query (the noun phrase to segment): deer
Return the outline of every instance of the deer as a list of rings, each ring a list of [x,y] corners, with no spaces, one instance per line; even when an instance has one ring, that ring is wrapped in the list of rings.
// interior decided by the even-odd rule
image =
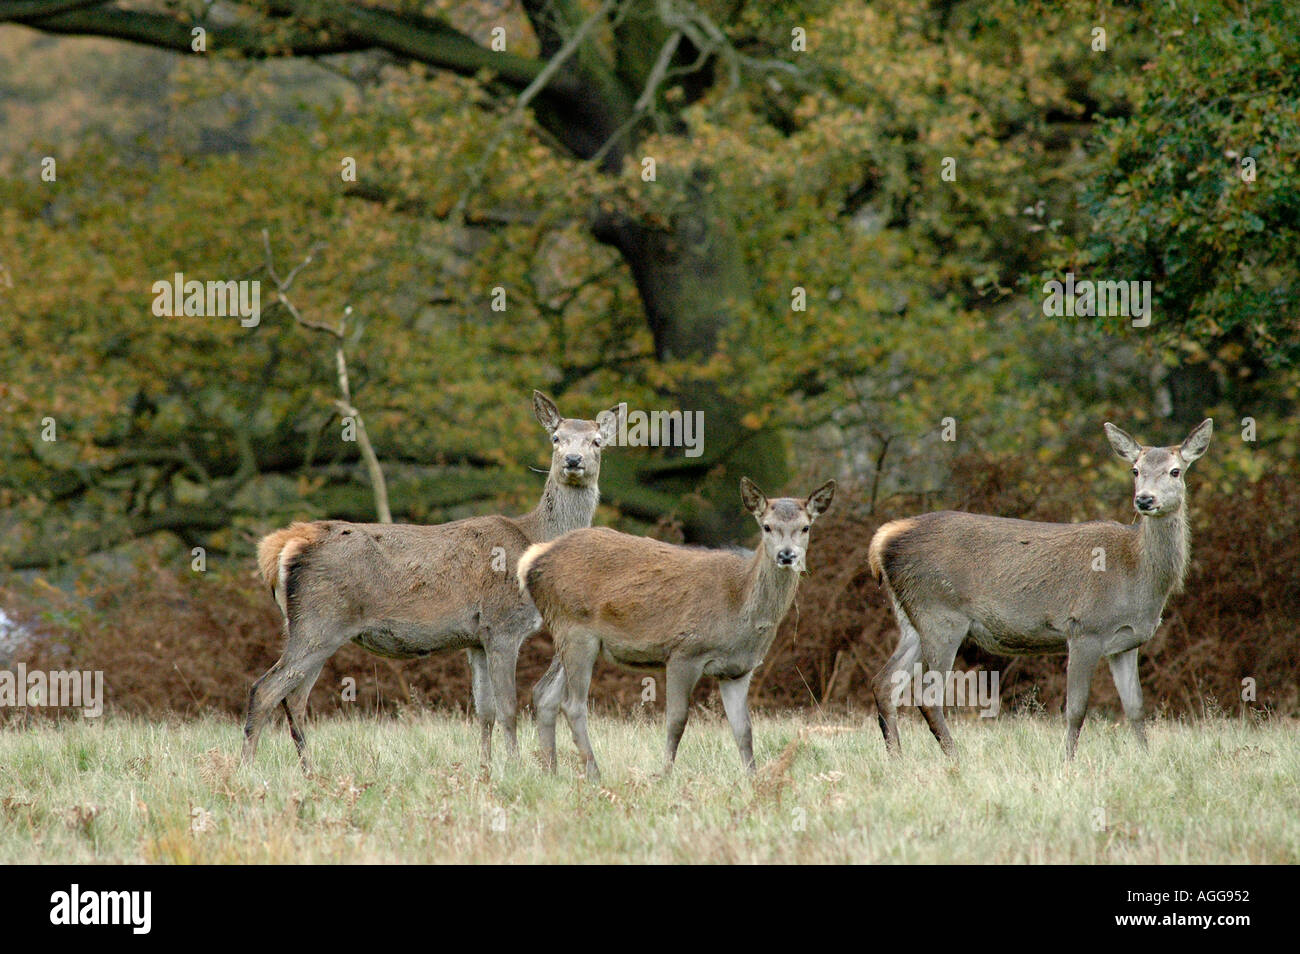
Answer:
[[[564,711],[591,782],[599,784],[600,774],[587,730],[587,705],[593,667],[599,655],[626,669],[665,676],[666,740],[664,775],[670,774],[688,717],[690,694],[703,675],[718,678],[723,705],[744,767],[751,774],[755,771],[748,694],[752,674],[764,659],[793,600],[805,565],[811,525],[832,503],[836,482],[828,481],[807,498],[768,498],[745,476],[740,484],[742,502],[761,527],[761,543],[750,558],[735,551],[676,545],[602,528],[577,529],[555,540],[531,545],[518,562],[519,588],[529,596],[554,639],[556,656],[532,694],[545,769],[556,772],[555,731],[558,710]]]
[[[1189,558],[1185,473],[1189,464],[1204,454],[1212,437],[1213,421],[1206,418],[1179,446],[1146,447],[1108,421],[1103,427],[1114,452],[1132,466],[1135,525],[1104,521],[1062,524],[944,511],[888,522],[874,534],[868,550],[869,567],[891,603],[900,630],[897,649],[871,682],[887,752],[901,754],[897,725],[897,694],[918,662],[924,671],[950,672],[960,643],[968,636],[985,651],[1005,655],[1066,654],[1066,761],[1072,761],[1087,711],[1092,680],[1101,658],[1106,657],[1124,712],[1142,749],[1147,748],[1137,653],[1159,627],[1167,600],[1182,589]],[[941,703],[921,706],[923,716],[945,755],[957,757]]]
[[[282,656],[250,689],[242,762],[252,764],[264,724],[277,705],[283,706],[304,774],[312,774],[303,731],[308,697],[326,661],[348,641],[380,656],[405,660],[450,650],[465,649],[470,664],[473,702],[480,729],[480,758],[489,767],[494,721],[501,721],[510,760],[518,760],[516,665],[521,644],[539,629],[540,619],[531,603],[519,593],[512,569],[527,547],[590,524],[598,502],[602,446],[616,440],[617,413],[603,411],[596,421],[563,418],[551,398],[533,391],[533,411],[552,443],[551,464],[538,506],[522,517],[480,516],[438,525],[378,524],[338,521],[296,522],[263,538],[258,545],[259,570],[281,611],[287,641]]]

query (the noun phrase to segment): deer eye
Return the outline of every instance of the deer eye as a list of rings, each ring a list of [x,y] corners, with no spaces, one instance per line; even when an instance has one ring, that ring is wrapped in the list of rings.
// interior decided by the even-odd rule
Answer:
[[[601,447],[601,439],[597,437],[593,439],[593,446],[597,447]]]
[[[1170,476],[1177,478],[1180,474],[1180,470],[1177,468],[1175,468],[1170,471]]]
[[[769,533],[771,532],[771,526],[768,524],[764,524],[763,527],[763,531]]]
[[[810,528],[807,526],[803,526],[805,527],[802,527],[800,532],[805,534],[808,533]]]
[[[559,439],[558,435],[553,435],[552,439],[553,443],[558,445],[560,439]]]
[[[1140,473],[1137,467],[1132,468],[1132,473],[1135,477],[1136,476]]]

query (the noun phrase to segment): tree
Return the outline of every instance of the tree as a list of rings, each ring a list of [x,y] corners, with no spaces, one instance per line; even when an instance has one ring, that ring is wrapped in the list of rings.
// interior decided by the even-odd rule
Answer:
[[[507,101],[540,79],[544,83],[527,107],[558,150],[595,164],[605,176],[616,177],[656,123],[681,133],[689,128],[683,112],[713,87],[719,69],[788,68],[780,60],[764,64],[740,53],[701,8],[641,0],[602,3],[593,14],[572,0],[525,0],[520,4],[537,43],[535,56],[510,52],[509,31],[502,27],[506,49],[492,50],[451,25],[446,18],[419,13],[419,5],[397,5],[389,9],[338,0],[281,0],[237,5],[233,21],[211,6],[195,19],[187,6],[167,4],[155,12],[124,8],[110,2],[13,0],[0,3],[0,18],[48,32],[111,37],[186,53],[194,52],[198,30],[205,50],[249,57],[319,56],[372,49],[458,75],[484,77],[484,89]],[[587,219],[591,235],[617,249],[634,277],[658,360],[706,361],[753,288],[728,211],[714,192],[714,174],[705,158],[686,163],[680,153],[672,162],[661,156],[664,191],[672,196],[653,217],[608,202],[592,209]],[[743,472],[771,487],[784,483],[784,449],[777,433],[757,430],[748,440],[716,443],[688,468],[695,481],[730,489]],[[740,428],[742,410],[706,382],[683,379],[668,391],[686,409],[702,409],[716,434]],[[734,534],[741,525],[729,491],[724,506],[714,506],[705,495],[679,513],[692,537],[717,540]],[[681,468],[661,465],[614,482],[615,497],[637,510],[639,484],[661,490],[664,471],[681,478]],[[362,184],[356,193],[384,200],[388,190]],[[648,514],[662,507],[662,495],[653,495],[640,506]],[[550,61],[563,51],[565,57],[546,75]],[[567,38],[579,36],[581,41],[565,51]]]
[[[150,282],[171,277],[267,279],[264,230],[279,264],[320,251],[292,288],[295,308],[330,328],[350,306],[345,345],[352,388],[387,476],[395,519],[429,521],[528,504],[534,490],[522,465],[541,460],[525,397],[539,384],[585,415],[624,397],[635,407],[706,408],[704,457],[611,451],[601,483],[630,530],[675,517],[694,540],[743,534],[734,478],[741,469],[774,493],[792,446],[800,485],[829,476],[861,476],[866,499],[940,487],[955,452],[1033,449],[1040,458],[1095,444],[1096,421],[1120,408],[1150,415],[1139,336],[1045,319],[1038,289],[1017,292],[1017,282],[1086,234],[1092,223],[1079,199],[1095,172],[1085,148],[1099,119],[1132,115],[1131,79],[1158,51],[1142,10],[1046,3],[1027,32],[1023,5],[1007,0],[916,7],[912,2],[670,5],[637,2],[494,6],[366,7],[328,2],[207,8],[206,54],[171,57],[168,83],[119,65],[109,84],[158,101],[141,136],[98,131],[0,157],[0,303],[13,346],[0,353],[0,514],[13,528],[0,539],[0,559],[31,566],[163,529],[191,544],[246,553],[248,536],[293,516],[374,518],[357,444],[341,437],[336,378],[315,341],[269,293],[260,324],[148,313]],[[182,8],[0,3],[0,14],[50,32],[99,33],[188,51],[192,25]],[[1098,54],[1091,35],[1098,16],[1119,42]],[[51,69],[22,61],[21,97]],[[57,155],[57,182],[32,172]],[[45,417],[58,421],[58,442],[40,437]],[[140,52],[124,43],[95,62]],[[495,27],[505,29],[506,51],[491,49]]]
[[[1201,419],[1204,408],[1225,397],[1242,407],[1285,406],[1279,373],[1295,367],[1300,356],[1300,189],[1295,188],[1300,131],[1300,8],[1280,0],[1240,7],[1215,3],[1156,5],[1149,28],[1160,44],[1131,79],[1132,112],[1101,122],[1082,204],[1092,224],[1057,259],[1056,268],[1104,278],[1143,279],[1153,283],[1154,305],[1149,337],[1161,343],[1172,367],[1169,381],[1175,420],[1187,427]],[[1106,330],[1121,330],[1125,318],[1099,318]]]

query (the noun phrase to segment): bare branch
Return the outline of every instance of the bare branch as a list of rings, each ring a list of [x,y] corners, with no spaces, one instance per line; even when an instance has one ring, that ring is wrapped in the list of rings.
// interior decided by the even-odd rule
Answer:
[[[303,260],[282,279],[275,268],[267,229],[262,229],[263,246],[266,252],[266,269],[276,288],[277,299],[289,312],[299,326],[334,337],[336,341],[335,359],[337,376],[341,399],[335,400],[335,405],[342,415],[350,418],[355,422],[358,447],[367,469],[372,487],[379,523],[393,523],[385,477],[369,438],[362,415],[353,403],[344,347],[345,343],[347,319],[352,313],[351,305],[346,307],[337,327],[333,327],[304,318],[286,294],[301,271],[311,263],[323,244],[314,245]]]
[[[531,102],[549,83],[584,41],[587,34],[613,10],[619,0],[604,0],[600,8],[580,25],[535,78],[523,91],[507,116],[503,119],[494,136],[477,163],[470,171],[468,183],[453,209],[453,215],[462,225],[466,224],[465,212],[471,195],[481,187],[487,167],[496,151],[503,143],[516,123],[523,117]]]
[[[600,166],[607,154],[653,105],[658,89],[668,74],[668,69],[684,35],[681,30],[675,30],[663,45],[641,93],[634,105],[632,113],[616,131],[600,148],[590,161],[593,165]],[[701,51],[700,59],[707,55]]]
[[[352,418],[356,424],[358,445],[368,470],[376,501],[376,508],[381,523],[393,523],[392,519],[385,478],[370,440],[361,413],[353,406],[347,367],[343,347],[343,336],[347,317],[352,311],[350,306],[345,309],[344,317],[339,323],[339,341],[336,351],[336,365],[340,391],[343,398],[335,402],[344,416]]]

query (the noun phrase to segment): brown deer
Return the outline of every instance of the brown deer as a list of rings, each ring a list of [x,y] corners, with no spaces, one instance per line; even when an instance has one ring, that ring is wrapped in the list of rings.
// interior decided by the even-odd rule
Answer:
[[[481,759],[489,765],[494,720],[503,724],[509,757],[517,758],[515,669],[520,646],[541,624],[532,604],[519,593],[512,568],[528,546],[589,525],[598,502],[601,447],[616,437],[617,415],[603,412],[600,422],[562,418],[552,400],[535,390],[532,403],[536,417],[550,435],[553,446],[551,466],[538,507],[522,517],[481,516],[433,526],[322,521],[295,524],[264,537],[258,548],[259,567],[284,616],[288,643],[281,657],[250,689],[243,762],[252,763],[265,719],[282,703],[304,772],[310,772],[303,729],[308,696],[325,662],[349,640],[378,655],[404,659],[465,648],[471,666],[473,699],[481,733]]]
[[[872,681],[879,719],[888,752],[899,754],[896,694],[918,661],[925,671],[950,672],[959,645],[968,635],[986,651],[1009,655],[1067,654],[1066,757],[1072,760],[1087,709],[1092,676],[1102,656],[1106,657],[1125,713],[1141,745],[1145,746],[1137,649],[1155,634],[1168,596],[1181,590],[1190,551],[1184,477],[1187,466],[1206,451],[1212,435],[1212,420],[1206,419],[1177,447],[1145,447],[1111,423],[1103,425],[1115,453],[1132,464],[1136,526],[1104,521],[1073,524],[1046,523],[945,511],[886,523],[875,533],[869,548],[869,566],[891,600],[901,633],[896,651]],[[930,729],[946,754],[956,756],[941,704],[920,706]]]
[[[747,695],[752,673],[766,655],[795,596],[813,521],[830,507],[836,485],[830,480],[805,500],[786,498],[768,500],[749,478],[741,478],[741,501],[762,527],[762,543],[750,559],[734,552],[673,545],[600,528],[573,531],[554,541],[531,546],[518,563],[519,585],[535,603],[555,641],[555,660],[533,693],[544,762],[554,772],[556,712],[562,708],[584,761],[588,780],[599,782],[599,771],[587,732],[587,702],[593,666],[599,654],[622,667],[664,674],[667,733],[665,772],[670,772],[687,719],[690,694],[702,675],[719,678],[723,704],[744,765],[752,774],[754,763]]]

